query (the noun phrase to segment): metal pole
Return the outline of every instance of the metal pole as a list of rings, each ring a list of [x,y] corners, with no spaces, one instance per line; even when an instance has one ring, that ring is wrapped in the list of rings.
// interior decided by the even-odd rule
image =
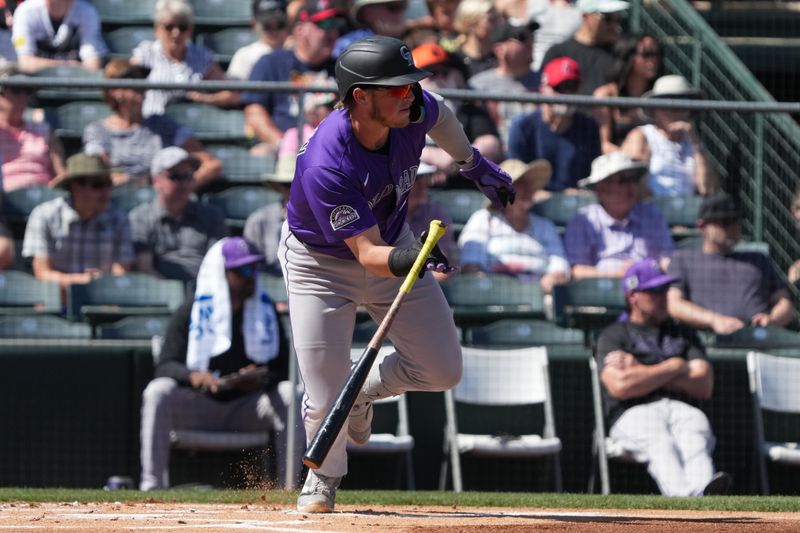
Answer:
[[[764,213],[763,198],[764,174],[763,170],[764,166],[764,126],[765,116],[762,114],[756,114],[754,127],[755,131],[754,137],[753,186],[752,196],[753,202],[753,231],[752,240],[757,241],[763,241],[763,229],[764,225],[763,217]]]

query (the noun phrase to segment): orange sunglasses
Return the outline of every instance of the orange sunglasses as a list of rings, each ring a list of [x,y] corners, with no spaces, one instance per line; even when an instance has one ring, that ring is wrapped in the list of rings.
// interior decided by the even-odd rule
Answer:
[[[405,98],[412,89],[413,84],[408,84],[401,86],[383,87],[379,87],[379,89],[387,91],[389,95],[395,98],[400,99]]]

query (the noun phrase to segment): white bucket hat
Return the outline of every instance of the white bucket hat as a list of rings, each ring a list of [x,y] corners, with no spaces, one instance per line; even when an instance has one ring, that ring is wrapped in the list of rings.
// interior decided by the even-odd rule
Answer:
[[[638,172],[641,178],[647,173],[648,166],[645,162],[632,160],[625,152],[617,151],[597,157],[592,163],[590,176],[579,181],[578,186],[586,188],[592,188],[602,181],[618,173],[628,171]]]
[[[703,93],[690,85],[687,79],[679,75],[665,75],[656,80],[652,89],[641,96],[644,98],[701,98]]]

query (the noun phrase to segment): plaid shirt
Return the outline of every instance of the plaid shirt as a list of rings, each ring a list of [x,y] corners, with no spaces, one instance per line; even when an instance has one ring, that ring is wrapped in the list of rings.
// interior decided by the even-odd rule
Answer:
[[[131,264],[134,258],[129,221],[124,212],[110,208],[90,220],[81,220],[68,198],[57,198],[38,205],[31,213],[26,227],[22,253],[23,257],[47,257],[51,259],[53,268],[58,271],[68,273],[79,273],[89,269],[98,269],[104,272],[111,272],[112,263]]]

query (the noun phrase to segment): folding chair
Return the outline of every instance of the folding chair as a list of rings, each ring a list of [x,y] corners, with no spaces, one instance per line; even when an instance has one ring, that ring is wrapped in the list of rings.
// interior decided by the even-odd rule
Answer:
[[[577,329],[563,328],[549,321],[530,319],[502,319],[487,325],[469,328],[465,332],[465,340],[468,345],[485,346],[517,347],[562,344],[575,344],[582,345],[584,341],[583,332]]]
[[[556,433],[549,379],[547,351],[545,347],[532,347],[517,349],[494,350],[463,346],[463,373],[461,381],[455,388],[444,393],[446,414],[445,447],[440,474],[440,490],[444,490],[447,474],[448,460],[451,467],[454,492],[463,492],[461,456],[466,455],[485,458],[551,458],[555,491],[562,491],[560,459],[561,442]],[[544,421],[539,433],[502,435],[482,433],[462,433],[458,426],[467,420],[458,416],[458,411],[470,405],[506,409],[510,406],[542,405]],[[477,420],[473,417],[469,420],[474,426],[489,421],[485,416]]]
[[[134,48],[144,41],[151,41],[155,40],[153,25],[149,26],[125,26],[109,32],[104,33],[103,37],[107,44],[111,57],[116,58],[127,58],[131,56]],[[127,4],[137,4],[140,2],[124,2]]]
[[[188,127],[193,133],[196,138],[206,142],[228,142],[233,143],[245,141],[244,126],[244,116],[243,111],[236,109],[222,109],[212,105],[187,102],[171,103],[167,107],[165,113],[182,125]]]
[[[747,366],[749,378],[749,385],[753,403],[755,451],[757,457],[761,495],[767,495],[771,492],[767,469],[767,461],[794,466],[800,465],[800,443],[795,435],[795,442],[777,442],[771,439],[767,441],[769,429],[765,423],[765,415],[769,415],[771,420],[775,415],[796,415],[800,413],[800,359],[794,357],[778,356],[752,351],[747,353]]]
[[[256,41],[257,37],[254,31],[249,28],[228,28],[212,33],[205,33],[198,35],[198,42],[213,51],[215,61],[228,64],[237,50]]]
[[[405,394],[400,395],[378,400],[373,403],[374,415],[373,427],[376,431],[371,434],[368,443],[362,446],[355,445],[348,441],[347,446],[348,453],[355,455],[395,455],[399,457],[398,470],[398,480],[401,470],[405,467],[405,481],[407,490],[415,490],[415,481],[413,465],[413,449],[416,441],[409,431],[409,419]],[[380,348],[378,358],[382,358],[395,350],[391,345]],[[363,348],[351,348],[351,360],[357,361],[363,352]],[[388,427],[395,419],[397,424],[394,428]]]
[[[631,463],[636,463],[634,456],[606,434],[605,421],[602,399],[601,384],[597,364],[594,357],[590,357],[589,362],[592,384],[592,391],[594,418],[595,423],[592,446],[593,464],[592,471],[590,475],[588,489],[591,494],[595,489],[595,469],[599,472],[601,492],[605,496],[611,492],[608,460],[616,460]]]
[[[2,271],[0,275],[0,315],[9,315],[41,313],[46,314],[57,314],[61,312],[61,300],[59,284],[55,283],[37,280],[34,276],[25,272],[17,271]]]
[[[170,315],[184,301],[185,291],[183,283],[177,280],[162,279],[142,273],[131,273],[121,276],[104,276],[85,284],[73,284],[68,287],[67,294],[68,317],[74,321],[85,320],[94,325],[103,322],[108,322],[131,316]]]
[[[0,317],[0,338],[35,339],[91,339],[91,328],[86,324],[72,322],[56,316],[46,315],[16,315]]]
[[[248,216],[258,209],[269,203],[281,201],[278,193],[259,186],[239,186],[229,188],[223,191],[207,194],[202,197],[202,201],[220,208],[224,213],[226,225],[232,229],[242,229]]]
[[[553,193],[546,199],[533,205],[533,213],[551,220],[556,226],[562,230],[581,208],[597,202],[596,197],[592,194],[580,194],[580,195],[560,193]]]
[[[504,318],[545,318],[543,293],[539,284],[519,280],[511,276],[495,274],[485,275],[458,275],[441,285],[447,299],[454,312],[456,323],[462,327],[485,324]]]

